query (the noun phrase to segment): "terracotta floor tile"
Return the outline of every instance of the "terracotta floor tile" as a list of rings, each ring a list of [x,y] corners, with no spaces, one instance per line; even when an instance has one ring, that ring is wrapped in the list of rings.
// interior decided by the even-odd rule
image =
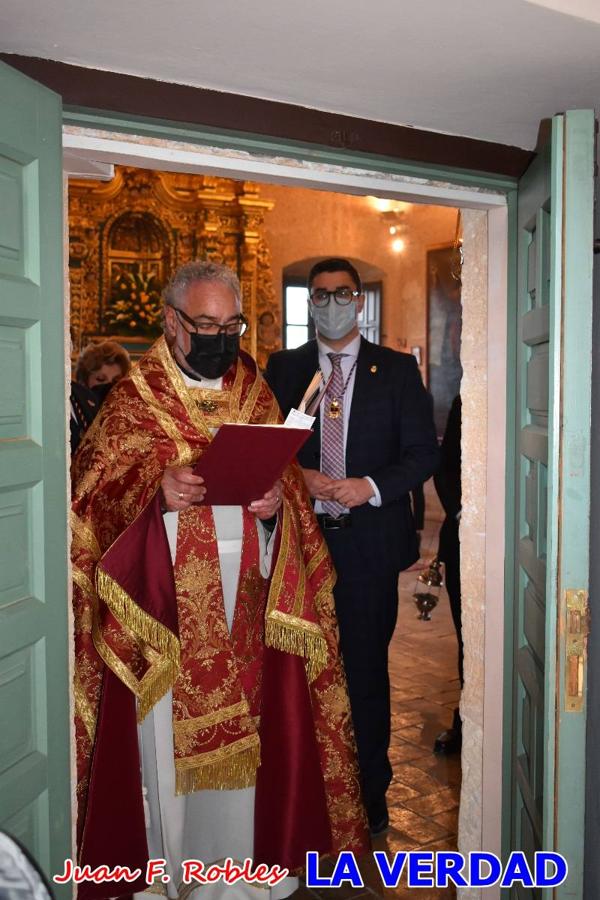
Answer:
[[[411,840],[424,844],[440,839],[445,834],[445,829],[432,820],[423,817],[404,807],[402,808],[395,808],[390,811],[390,820],[396,829],[402,833],[407,835]]]
[[[392,767],[397,763],[408,762],[414,760],[422,759],[424,755],[430,752],[423,747],[418,745],[403,741],[399,746],[393,746],[390,751],[389,756]]]
[[[433,818],[436,823],[448,830],[448,834],[456,836],[458,827],[458,805],[457,807],[439,814],[434,815]]]
[[[419,849],[420,845],[418,841],[414,840],[404,833],[392,826],[389,830],[386,835],[376,839],[373,843],[373,850],[384,850],[390,856],[398,852],[415,850]]]
[[[395,779],[413,788],[420,794],[430,794],[443,789],[445,785],[430,775],[420,769],[412,763],[405,763],[395,767],[394,773]]]
[[[400,806],[407,800],[422,796],[415,789],[401,782],[394,780],[388,790],[387,797],[388,807],[396,806]]]
[[[398,736],[403,740],[408,741],[414,744],[420,744],[423,738],[424,725],[414,725],[398,730]]]
[[[448,788],[429,795],[406,800],[403,804],[405,808],[412,810],[422,816],[435,817],[442,813],[458,808],[458,800],[457,791]]]
[[[422,721],[422,715],[418,710],[410,711],[405,711],[402,704],[397,710],[392,699],[392,726],[396,725],[397,728],[407,727]]]
[[[446,851],[444,852],[452,851],[457,852],[457,841],[455,835],[449,835],[442,839],[423,846],[420,849],[430,850],[435,852]]]
[[[460,786],[461,780],[461,773],[460,758],[459,754],[447,756],[430,753],[416,758],[411,761],[412,765],[431,775],[443,784],[455,787]]]

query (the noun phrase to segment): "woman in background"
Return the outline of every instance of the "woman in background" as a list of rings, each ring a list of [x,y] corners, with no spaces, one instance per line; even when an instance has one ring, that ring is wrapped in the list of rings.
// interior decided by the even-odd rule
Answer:
[[[131,367],[130,355],[121,345],[114,341],[107,340],[96,344],[90,343],[80,354],[75,373],[76,381],[71,382],[71,399],[70,433],[71,455],[75,453],[87,429],[92,422],[111,388],[122,378],[128,374]]]

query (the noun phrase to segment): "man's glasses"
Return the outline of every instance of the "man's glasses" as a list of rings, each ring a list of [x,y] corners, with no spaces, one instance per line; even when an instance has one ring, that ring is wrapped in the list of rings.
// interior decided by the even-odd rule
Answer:
[[[176,307],[172,307],[181,318],[190,325],[197,334],[214,335],[224,334],[234,336],[242,336],[246,331],[248,327],[248,320],[241,314],[236,318],[226,323],[222,324],[208,319],[200,320],[194,320],[182,310]]]
[[[330,291],[323,289],[316,289],[309,294],[310,300],[315,307],[322,308],[328,305],[332,297],[338,305],[345,306],[361,295],[361,291],[357,290],[353,290],[347,287],[343,287]]]

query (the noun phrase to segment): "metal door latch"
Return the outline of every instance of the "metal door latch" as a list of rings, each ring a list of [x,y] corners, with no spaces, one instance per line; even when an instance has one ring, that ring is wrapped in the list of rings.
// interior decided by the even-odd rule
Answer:
[[[585,667],[587,659],[587,638],[589,631],[589,596],[587,590],[577,589],[566,590],[566,658],[565,687],[565,708],[567,712],[581,712],[583,708],[585,680]]]

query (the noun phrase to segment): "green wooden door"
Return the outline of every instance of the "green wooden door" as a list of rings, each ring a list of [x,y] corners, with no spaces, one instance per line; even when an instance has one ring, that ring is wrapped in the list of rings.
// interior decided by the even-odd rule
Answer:
[[[551,141],[520,181],[518,195],[518,324],[516,362],[517,391],[514,430],[516,444],[515,521],[511,539],[514,555],[514,618],[511,650],[513,678],[511,731],[508,735],[511,849],[554,849],[568,858],[569,878],[557,891],[557,898],[582,898],[585,764],[585,633],[589,561],[589,514],[593,220],[594,118],[591,111],[573,111],[553,118]],[[514,896],[532,896],[532,891],[519,889]]]
[[[68,668],[65,387],[63,283],[61,105],[59,96],[0,63],[0,750],[0,825],[24,843],[48,873],[61,871],[64,858],[71,855],[71,802],[70,798]]]

